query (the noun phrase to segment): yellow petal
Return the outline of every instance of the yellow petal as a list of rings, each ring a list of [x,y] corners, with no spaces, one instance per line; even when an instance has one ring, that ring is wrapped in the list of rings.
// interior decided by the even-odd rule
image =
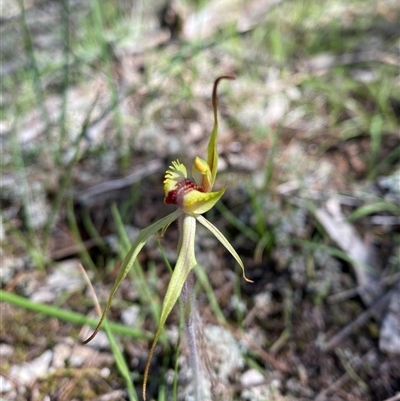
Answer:
[[[207,162],[200,157],[196,157],[192,169],[192,175],[195,180],[197,184],[201,186],[203,192],[210,192],[212,189],[212,177],[211,170]]]

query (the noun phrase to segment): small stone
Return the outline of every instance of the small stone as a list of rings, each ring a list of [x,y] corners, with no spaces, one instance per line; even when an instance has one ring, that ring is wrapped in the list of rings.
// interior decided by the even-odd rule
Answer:
[[[258,385],[264,381],[264,377],[258,370],[254,369],[249,369],[243,373],[240,379],[241,384],[245,387],[249,387]]]
[[[22,257],[17,257],[6,255],[0,254],[1,260],[2,265],[0,271],[0,284],[7,284],[17,272],[21,271],[24,267],[24,261]]]
[[[13,388],[13,384],[8,380],[5,377],[1,376],[0,376],[0,389],[1,393],[6,393],[12,390]]]
[[[61,343],[59,343],[54,347],[53,352],[54,350],[54,355],[52,363],[52,368],[57,369],[61,369],[65,367],[65,361],[70,357],[71,353],[71,346],[67,344]]]
[[[140,314],[140,307],[137,305],[133,305],[123,310],[121,314],[121,320],[123,324],[130,327],[134,326]]]
[[[100,372],[100,376],[104,379],[108,377],[109,377],[111,372],[109,368],[105,367],[103,368],[102,368]]]
[[[388,311],[382,323],[381,331],[380,332],[379,347],[381,351],[387,353],[387,354],[400,355],[400,289],[400,285],[398,285],[396,291],[397,292],[393,291],[390,302],[389,306]]]
[[[113,357],[110,353],[106,352],[101,352],[86,345],[75,345],[72,350],[72,354],[69,358],[69,363],[71,367],[80,367],[85,366],[89,364],[94,366],[98,366],[111,365],[114,361]],[[89,345],[93,342],[96,340],[92,340]],[[101,332],[97,334],[102,334]]]
[[[12,355],[14,351],[14,347],[13,347],[10,345],[3,343],[1,343],[0,346],[0,356],[3,357],[8,357],[12,356]]]
[[[73,351],[69,358],[69,363],[71,367],[80,367],[84,365],[85,361],[89,360],[89,359],[94,357],[94,356],[97,351],[93,350],[93,349],[87,346],[76,346],[78,347],[74,347]]]

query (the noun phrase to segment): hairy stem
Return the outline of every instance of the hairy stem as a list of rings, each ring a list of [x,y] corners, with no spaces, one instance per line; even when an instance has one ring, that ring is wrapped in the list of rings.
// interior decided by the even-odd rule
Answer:
[[[201,392],[199,380],[200,376],[200,365],[197,345],[197,341],[195,325],[196,314],[194,294],[193,276],[190,276],[185,282],[182,290],[181,297],[184,308],[184,324],[189,350],[189,363],[192,371],[195,401],[201,401]]]

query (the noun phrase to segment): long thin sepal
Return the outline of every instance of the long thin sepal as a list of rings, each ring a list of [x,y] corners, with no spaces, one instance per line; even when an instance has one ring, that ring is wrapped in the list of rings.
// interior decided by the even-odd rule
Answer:
[[[183,220],[181,227],[182,230],[181,235],[182,240],[177,261],[167,289],[163,304],[159,324],[148,357],[145,368],[143,383],[143,399],[146,400],[146,390],[150,364],[158,340],[166,321],[166,320],[179,297],[182,291],[183,286],[190,272],[196,264],[195,253],[194,255],[195,240],[196,218],[189,215],[182,215],[181,217]]]
[[[220,241],[231,254],[235,259],[242,269],[243,273],[243,278],[248,282],[253,282],[252,280],[248,279],[245,275],[245,270],[244,265],[241,259],[235,250],[223,234],[211,223],[201,215],[196,216],[196,218],[199,222],[214,234],[216,238]]]
[[[85,344],[91,341],[97,334],[101,326],[110,307],[113,298],[119,286],[129,271],[142,248],[150,237],[170,224],[180,216],[181,212],[179,209],[170,214],[146,228],[140,231],[139,235],[133,243],[130,250],[124,260],[109,297],[105,308],[98,324],[92,335],[82,343]]]
[[[234,76],[230,76],[226,75],[227,76],[221,76],[216,79],[214,83],[212,96],[212,100],[214,119],[214,124],[212,132],[210,138],[208,146],[207,162],[210,168],[212,177],[211,188],[214,184],[217,172],[218,164],[218,156],[216,143],[217,141],[218,125],[217,110],[218,106],[217,97],[217,89],[219,82],[223,79],[234,80],[235,78]],[[206,177],[202,178],[206,180]]]

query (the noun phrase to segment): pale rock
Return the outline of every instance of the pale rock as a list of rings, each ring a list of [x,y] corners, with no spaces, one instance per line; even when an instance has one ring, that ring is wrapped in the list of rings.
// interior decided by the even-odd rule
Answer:
[[[32,385],[38,378],[44,377],[48,372],[52,358],[53,358],[53,352],[47,349],[42,355],[35,359],[29,362],[26,362],[20,365],[16,365],[12,366],[9,372],[9,377],[19,385],[28,386]]]
[[[0,393],[7,393],[11,391],[14,387],[12,383],[4,377],[2,376],[0,376]]]
[[[71,259],[59,263],[58,267],[48,276],[44,285],[31,295],[31,300],[36,302],[47,303],[53,302],[60,297],[61,294],[65,292],[72,293],[80,291],[86,284],[79,266],[80,263],[78,259]]]
[[[395,289],[394,289],[391,297],[389,306],[388,311],[382,323],[381,331],[380,332],[379,347],[381,351],[387,353],[387,354],[400,355],[400,285],[399,283]]]

